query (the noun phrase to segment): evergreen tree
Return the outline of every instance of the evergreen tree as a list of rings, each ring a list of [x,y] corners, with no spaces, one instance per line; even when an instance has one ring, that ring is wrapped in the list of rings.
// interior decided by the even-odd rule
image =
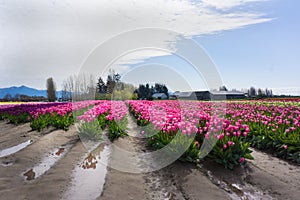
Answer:
[[[101,94],[106,93],[107,93],[107,87],[105,83],[101,77],[99,77],[97,82],[96,89],[98,93],[103,93]]]

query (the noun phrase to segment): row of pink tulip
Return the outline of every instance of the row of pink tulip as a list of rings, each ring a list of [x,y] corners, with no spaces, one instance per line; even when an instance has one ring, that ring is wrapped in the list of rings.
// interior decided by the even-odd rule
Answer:
[[[85,101],[75,102],[71,103],[57,104],[59,105],[44,108],[40,108],[35,110],[31,112],[30,113],[31,116],[36,119],[37,118],[41,115],[49,114],[51,115],[56,114],[63,117],[64,116],[71,113],[82,109],[92,105],[98,104],[101,102],[94,100],[87,100]]]
[[[212,104],[207,102],[171,101],[128,101],[128,103],[137,115],[137,120],[146,120],[153,124],[157,131],[164,131],[169,133],[179,130],[184,134],[188,134],[197,133],[204,134],[217,133],[223,130],[227,135],[231,133],[235,136],[240,136],[243,132],[243,136],[246,136],[249,131],[250,131],[248,125],[244,124],[240,119],[236,121],[225,120],[220,117],[211,115],[212,109],[214,109]],[[200,122],[201,126],[198,126]],[[203,124],[201,123],[206,122]]]
[[[280,131],[290,133],[288,132],[299,131],[300,125],[299,121],[300,119],[300,108],[297,106],[284,106],[284,104],[275,105],[271,104],[264,104],[260,102],[254,103],[244,103],[234,102],[236,103],[231,103],[227,105],[227,114],[232,120],[237,118],[248,124],[254,123],[259,124],[267,129],[271,130],[274,132]]]
[[[91,109],[87,111],[82,115],[77,118],[81,122],[79,128],[79,134],[83,137],[91,139],[99,139],[100,137],[101,130],[108,126],[108,137],[111,141],[119,137],[125,136],[126,134],[127,119],[126,116],[128,111],[128,107],[126,105],[123,101],[104,101],[100,101],[98,105]]]
[[[297,102],[286,101],[280,102],[273,101],[272,103],[268,102],[257,101],[255,102],[235,102],[228,104],[227,115],[229,119],[238,119],[249,125],[251,131],[247,139],[251,144],[252,146],[262,150],[271,150],[276,155],[290,160],[299,164],[300,164],[300,122],[299,124],[300,116],[300,108]]]
[[[85,122],[91,122],[97,119],[100,115],[107,114],[108,114],[109,111],[111,106],[111,102],[110,101],[102,100],[101,101],[97,101],[97,105],[94,107],[88,110],[82,115],[77,117],[78,120]]]
[[[239,119],[235,120],[224,119],[220,114],[223,109],[224,103],[216,104],[212,102],[182,101],[127,101],[131,110],[137,120],[138,124],[143,125],[152,124],[157,133],[150,138],[149,145],[155,148],[162,148],[174,139],[176,134],[181,134],[185,136],[190,136],[194,137],[194,141],[184,154],[182,159],[190,161],[194,161],[199,159],[200,151],[201,146],[205,140],[210,140],[214,138],[218,141],[209,155],[217,162],[223,164],[228,168],[233,168],[235,165],[244,164],[245,158],[252,159],[251,152],[248,148],[250,146],[244,141],[250,131],[249,126]],[[175,143],[181,143],[184,141],[180,140]]]
[[[83,115],[79,116],[78,115],[78,120],[84,121],[85,122],[89,122],[93,121],[99,117],[100,115],[107,114],[106,119],[106,120],[110,121],[115,120],[115,121],[119,121],[124,118],[127,113],[128,109],[126,105],[123,101],[116,101],[100,100],[102,101],[97,101],[97,105],[91,109],[85,112]]]

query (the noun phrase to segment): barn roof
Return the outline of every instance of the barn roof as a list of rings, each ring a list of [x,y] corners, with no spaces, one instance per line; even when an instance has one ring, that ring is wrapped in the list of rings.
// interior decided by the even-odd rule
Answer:
[[[164,93],[156,93],[152,95],[153,98],[166,97],[168,96]]]
[[[213,95],[245,95],[245,93],[238,91],[211,91],[209,92]]]
[[[176,92],[172,95],[175,95],[179,97],[191,97],[193,95],[208,93],[209,93],[213,95],[235,95],[239,96],[241,95],[245,95],[245,93],[238,91],[212,91],[204,90],[202,91],[197,91],[181,92]]]

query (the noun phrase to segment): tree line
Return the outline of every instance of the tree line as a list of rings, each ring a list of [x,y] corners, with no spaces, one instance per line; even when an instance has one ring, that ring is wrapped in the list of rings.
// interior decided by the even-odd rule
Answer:
[[[167,86],[160,83],[156,83],[150,87],[149,83],[145,84],[141,84],[136,88],[134,85],[127,83],[121,81],[121,75],[110,69],[105,82],[101,76],[99,76],[96,81],[92,76],[88,76],[84,74],[78,75],[74,75],[69,77],[63,81],[62,90],[62,101],[70,101],[72,98],[77,100],[86,99],[112,99],[116,100],[139,99],[146,99],[151,100],[153,94],[158,93],[164,93],[169,98],[168,90]]]
[[[251,88],[247,90],[248,97],[261,97],[259,98],[268,97],[273,97],[273,91],[270,89],[262,89],[260,88],[256,89],[256,88],[252,86],[253,87],[249,87]]]
[[[18,102],[36,102],[47,101],[47,98],[43,96],[30,96],[22,94],[15,94],[13,97],[11,94],[7,94],[1,99],[0,100],[0,101],[9,102],[13,102],[11,101]]]
[[[134,99],[138,99],[153,100],[153,94],[160,93],[165,94],[166,98],[169,98],[169,94],[168,89],[166,85],[161,83],[155,83],[153,86],[148,83],[144,84],[140,84],[137,88],[133,85],[128,83],[121,82],[121,75],[110,69],[105,82],[101,76],[98,77],[97,82],[92,75],[82,74],[76,75],[72,75],[63,81],[62,88],[62,94],[61,101],[81,100],[92,99],[108,99],[121,100]],[[56,91],[56,85],[52,77],[51,77],[46,80],[47,94],[47,98],[41,96],[35,97],[37,96],[31,97],[26,95],[20,94],[16,94],[13,98],[10,94],[6,94],[0,101],[47,101],[52,102],[57,100]],[[256,88],[252,86],[246,91],[249,98],[256,98],[273,97],[273,90],[265,88],[267,89]],[[225,86],[221,86],[218,91],[229,91]],[[234,89],[231,91],[235,91]]]
[[[142,99],[153,100],[153,94],[158,93],[164,93],[169,99],[169,95],[167,86],[163,84],[159,83],[155,83],[153,87],[153,84],[151,87],[148,83],[146,84],[140,84],[139,87],[133,92],[137,95],[138,99]]]

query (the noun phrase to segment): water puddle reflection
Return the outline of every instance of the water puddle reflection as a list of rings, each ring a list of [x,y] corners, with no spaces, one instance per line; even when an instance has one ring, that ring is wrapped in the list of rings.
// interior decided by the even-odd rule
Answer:
[[[73,177],[72,184],[65,196],[64,199],[95,199],[101,195],[107,171],[107,166],[109,158],[110,152],[110,148],[101,143],[99,146],[94,149],[94,150],[87,154],[83,157],[83,161],[74,169],[73,173]]]
[[[14,163],[14,161],[3,161],[1,164],[1,166],[6,167],[12,166]]]
[[[10,147],[0,151],[0,158],[7,156],[8,156],[17,152],[25,148],[34,142],[32,141],[34,140],[29,140],[25,142],[24,142],[12,147]]]
[[[46,155],[40,163],[27,171],[23,174],[26,178],[27,181],[29,181],[37,178],[41,176],[46,172],[59,160],[64,156],[71,147],[71,145],[65,145],[67,146],[57,148],[53,150],[50,154]]]

